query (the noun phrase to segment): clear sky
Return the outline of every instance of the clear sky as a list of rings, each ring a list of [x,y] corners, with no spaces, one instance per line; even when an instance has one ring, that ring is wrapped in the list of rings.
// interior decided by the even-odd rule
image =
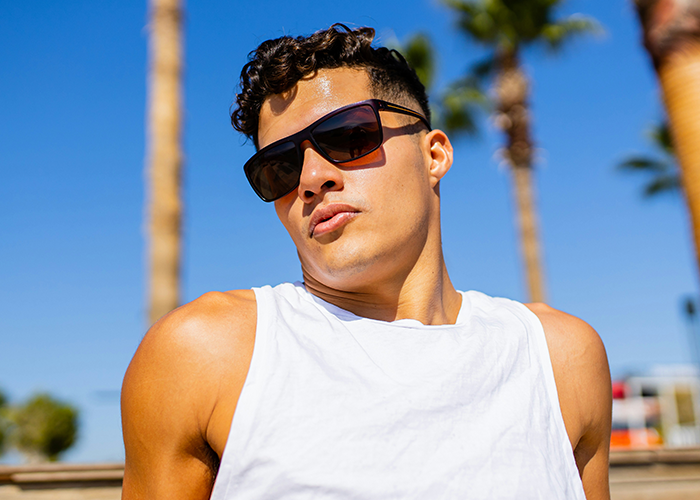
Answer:
[[[146,0],[37,0],[30,2],[0,1],[0,386],[15,402],[44,389],[81,408],[81,439],[65,459],[73,461],[123,460],[117,395],[124,371],[146,329],[144,297],[143,178],[147,19]],[[540,149],[536,181],[550,305],[583,318],[596,328],[606,344],[614,376],[656,365],[691,361],[680,299],[697,291],[697,278],[686,216],[680,196],[647,201],[640,197],[642,179],[615,172],[615,164],[633,152],[653,153],[643,133],[662,116],[656,81],[640,42],[639,29],[629,0],[570,0],[560,13],[582,12],[600,20],[606,35],[581,39],[554,57],[538,49],[525,53],[526,70],[533,79],[534,136]],[[453,14],[436,0],[327,2],[274,0],[266,2],[192,1],[186,6],[185,149],[185,224],[184,299],[189,301],[206,292],[298,280],[300,271],[293,245],[274,215],[273,207],[259,201],[245,181],[241,166],[254,150],[229,126],[229,109],[247,53],[268,38],[309,33],[338,22],[376,27],[381,43],[401,42],[420,30],[430,35],[439,56],[435,95],[483,53],[456,32]],[[442,185],[444,246],[448,267],[456,287],[526,300],[517,245],[510,178],[494,157],[501,138],[485,121],[480,138],[456,141],[455,164]]]

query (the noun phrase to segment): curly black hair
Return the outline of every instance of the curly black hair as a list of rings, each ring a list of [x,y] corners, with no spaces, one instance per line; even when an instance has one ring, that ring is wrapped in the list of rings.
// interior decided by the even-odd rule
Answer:
[[[257,139],[259,115],[264,100],[271,95],[283,93],[294,87],[299,80],[319,70],[345,67],[363,69],[368,75],[372,97],[395,101],[405,105],[414,100],[420,107],[425,117],[430,121],[430,111],[425,89],[414,71],[398,51],[384,47],[371,47],[376,30],[366,27],[352,30],[342,24],[334,24],[328,29],[317,32],[307,37],[300,36],[295,38],[288,36],[266,41],[248,55],[249,62],[242,68],[240,84],[241,91],[236,96],[235,110],[231,113],[231,123],[235,129],[245,134],[258,147]]]

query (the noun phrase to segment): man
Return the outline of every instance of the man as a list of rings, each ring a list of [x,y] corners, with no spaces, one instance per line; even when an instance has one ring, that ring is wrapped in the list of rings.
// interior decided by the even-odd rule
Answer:
[[[440,230],[440,182],[452,164],[452,146],[443,131],[431,130],[425,90],[401,56],[384,48],[372,48],[373,29],[351,30],[339,25],[305,38],[284,37],[262,43],[243,70],[233,125],[253,139],[258,151],[243,167],[257,195],[274,203],[277,214],[297,247],[304,283],[207,294],[163,317],[147,333],[126,374],[122,396],[126,460],[123,495],[124,499],[333,498],[572,498],[609,498],[607,477],[611,398],[607,361],[600,338],[586,323],[541,304],[524,305],[474,292],[457,292],[451,283],[443,259]]]

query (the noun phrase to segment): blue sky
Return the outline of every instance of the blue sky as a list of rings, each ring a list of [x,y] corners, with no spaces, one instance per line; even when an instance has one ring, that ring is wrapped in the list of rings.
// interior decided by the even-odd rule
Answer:
[[[81,439],[65,458],[72,461],[122,460],[118,392],[127,365],[146,329],[144,298],[143,177],[147,21],[146,2],[129,0],[0,2],[0,361],[0,387],[16,402],[42,389],[74,403],[81,409]],[[613,166],[632,152],[653,152],[643,133],[662,116],[657,86],[640,39],[631,3],[624,0],[566,1],[561,14],[581,12],[597,18],[605,28],[605,35],[577,40],[555,57],[535,48],[525,54],[526,71],[534,80],[532,100],[535,139],[540,150],[536,178],[549,304],[585,319],[598,330],[607,347],[613,375],[644,370],[653,365],[691,361],[679,300],[697,290],[697,273],[682,199],[670,196],[647,202],[640,197],[642,179],[617,173]],[[375,27],[382,43],[402,42],[420,30],[430,36],[438,53],[436,93],[484,53],[459,35],[450,12],[436,0],[328,2],[189,2],[186,15],[185,142],[185,224],[184,299],[190,301],[205,292],[297,280],[301,275],[293,246],[270,206],[259,201],[245,181],[241,166],[254,150],[229,125],[228,112],[247,53],[268,38],[309,33],[337,22]],[[455,286],[525,300],[516,238],[510,178],[494,157],[501,138],[485,121],[481,137],[456,141],[455,164],[442,185],[444,247],[449,270]]]

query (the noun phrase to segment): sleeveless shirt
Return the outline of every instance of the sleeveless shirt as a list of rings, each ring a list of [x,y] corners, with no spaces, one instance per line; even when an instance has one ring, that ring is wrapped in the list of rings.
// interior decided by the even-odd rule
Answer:
[[[455,325],[425,325],[411,318],[388,322],[359,317],[313,296],[299,283],[254,289],[257,302],[257,330],[250,368],[237,405],[211,498],[215,500],[244,499],[567,499],[586,500],[563,420],[544,331],[537,317],[522,304],[472,291],[462,293],[462,305]]]

